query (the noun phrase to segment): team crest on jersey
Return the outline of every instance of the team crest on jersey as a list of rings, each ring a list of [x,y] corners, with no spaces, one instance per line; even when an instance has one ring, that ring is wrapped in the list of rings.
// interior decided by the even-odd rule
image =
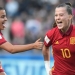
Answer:
[[[70,40],[70,44],[75,44],[75,37],[71,37]]]
[[[47,44],[51,41],[50,40],[46,35],[45,37],[45,41]]]
[[[57,42],[56,40],[55,44],[59,44],[58,40]]]

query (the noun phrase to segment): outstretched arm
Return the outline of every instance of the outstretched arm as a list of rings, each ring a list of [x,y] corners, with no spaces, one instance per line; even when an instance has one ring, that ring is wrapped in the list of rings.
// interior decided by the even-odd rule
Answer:
[[[6,73],[4,72],[0,72],[0,75],[6,75]]]
[[[46,47],[44,44],[43,49],[44,50],[42,50],[44,58],[46,71],[47,73],[47,75],[49,75],[50,67],[50,54],[49,47]]]
[[[39,38],[35,43],[33,43],[25,45],[12,45],[11,43],[7,42],[1,45],[0,44],[0,48],[1,48],[11,53],[16,53],[25,51],[33,49],[42,49],[43,42],[42,41],[41,43]]]

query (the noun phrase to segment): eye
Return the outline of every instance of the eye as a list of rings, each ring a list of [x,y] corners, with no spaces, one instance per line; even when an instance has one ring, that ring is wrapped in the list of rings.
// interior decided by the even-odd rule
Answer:
[[[55,18],[57,15],[58,14],[55,14]]]
[[[63,16],[65,14],[60,14],[60,16]]]
[[[2,15],[1,18],[5,18],[5,15]]]

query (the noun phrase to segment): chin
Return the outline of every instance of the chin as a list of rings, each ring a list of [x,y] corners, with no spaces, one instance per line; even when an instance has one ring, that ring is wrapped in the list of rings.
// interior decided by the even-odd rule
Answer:
[[[58,29],[63,29],[63,27],[58,27]]]
[[[0,30],[4,30],[4,28],[0,28]]]

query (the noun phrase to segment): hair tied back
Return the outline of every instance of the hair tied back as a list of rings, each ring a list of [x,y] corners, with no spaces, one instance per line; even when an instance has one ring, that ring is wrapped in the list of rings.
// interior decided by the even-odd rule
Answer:
[[[67,5],[72,6],[71,3],[64,3]]]

